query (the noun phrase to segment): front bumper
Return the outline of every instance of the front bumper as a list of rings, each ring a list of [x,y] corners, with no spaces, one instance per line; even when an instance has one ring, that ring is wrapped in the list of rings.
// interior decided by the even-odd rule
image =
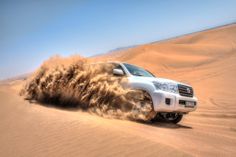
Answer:
[[[196,110],[197,106],[197,98],[195,97],[189,97],[181,96],[178,94],[166,92],[164,91],[157,90],[153,92],[151,96],[153,101],[154,110],[158,112],[176,112],[187,113]],[[192,102],[195,104],[191,107],[187,106],[185,102]]]

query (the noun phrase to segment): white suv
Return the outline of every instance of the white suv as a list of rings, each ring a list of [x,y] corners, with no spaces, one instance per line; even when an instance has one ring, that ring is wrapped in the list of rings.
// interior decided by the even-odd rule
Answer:
[[[195,110],[196,110],[197,106],[197,99],[194,95],[193,89],[191,86],[175,81],[156,77],[148,71],[142,68],[130,64],[118,62],[109,62],[115,66],[112,73],[115,75],[122,76],[126,76],[128,79],[128,87],[137,90],[141,90],[148,94],[152,103],[152,107],[153,111],[151,116],[150,114],[150,119],[161,119],[168,122],[177,123],[182,119],[183,115]]]

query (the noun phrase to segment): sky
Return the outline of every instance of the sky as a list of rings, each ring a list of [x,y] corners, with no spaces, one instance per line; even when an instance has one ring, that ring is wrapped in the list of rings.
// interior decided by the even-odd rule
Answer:
[[[107,52],[113,49],[140,44],[148,43],[198,31],[230,23],[236,22],[236,0],[118,0],[120,1],[112,0],[53,0],[0,0],[0,79],[3,79],[31,72],[41,65],[43,61],[54,55],[68,56],[76,54],[86,57]]]

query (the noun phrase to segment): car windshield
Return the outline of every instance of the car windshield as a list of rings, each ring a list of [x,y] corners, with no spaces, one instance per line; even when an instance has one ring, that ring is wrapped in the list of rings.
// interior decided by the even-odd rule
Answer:
[[[136,66],[130,64],[124,63],[125,66],[132,75],[136,76],[151,77],[155,77],[152,73],[148,72],[148,71]]]

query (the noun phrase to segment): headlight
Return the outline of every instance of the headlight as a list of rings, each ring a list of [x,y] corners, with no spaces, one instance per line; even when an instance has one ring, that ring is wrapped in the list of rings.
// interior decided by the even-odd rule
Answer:
[[[178,91],[178,88],[176,84],[175,83],[167,82],[163,83],[157,82],[153,82],[153,83],[156,88],[157,89],[162,90],[167,92],[176,93],[177,95]]]

